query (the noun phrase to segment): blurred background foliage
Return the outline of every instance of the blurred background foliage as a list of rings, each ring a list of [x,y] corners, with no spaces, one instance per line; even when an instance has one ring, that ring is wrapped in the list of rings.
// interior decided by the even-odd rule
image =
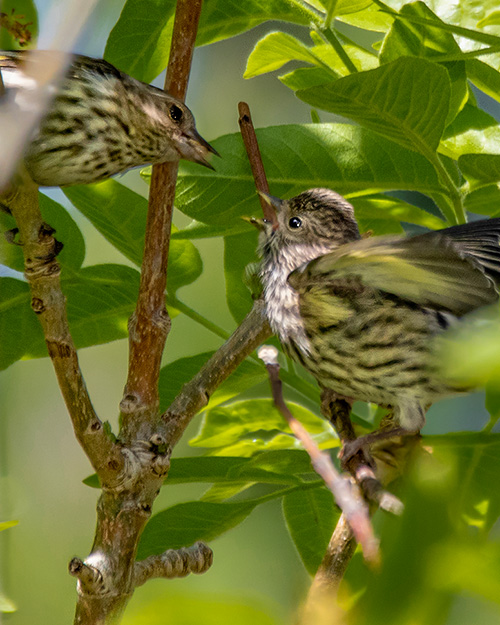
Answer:
[[[239,217],[260,212],[237,126],[237,101],[250,103],[272,194],[289,197],[311,186],[328,186],[350,197],[362,230],[379,234],[434,229],[469,218],[500,215],[499,15],[494,2],[391,2],[315,0],[228,1],[205,0],[187,100],[196,117],[199,131],[222,153],[213,172],[182,163],[179,179],[167,301],[173,321],[160,382],[164,408],[250,309],[252,298],[243,278],[246,265],[255,260],[256,233]],[[207,411],[196,419],[176,449],[170,477],[158,500],[140,545],[140,557],[205,538],[215,550],[214,567],[203,576],[171,581],[155,580],[136,590],[124,620],[127,625],[256,623],[274,625],[290,622],[300,605],[339,515],[332,500],[270,402],[265,370],[251,358],[213,396]],[[496,423],[500,413],[500,331],[497,311],[470,319],[458,336],[449,336],[443,349],[448,374],[488,390],[441,402],[430,409],[422,445],[404,479],[392,485],[407,507],[401,519],[377,511],[373,521],[381,541],[383,561],[380,571],[369,571],[356,552],[339,594],[345,621],[354,624],[497,624],[500,617],[500,554],[499,517],[500,437]],[[87,554],[91,546],[98,486],[73,435],[37,322],[30,309],[19,249],[1,242],[1,308],[0,531],[1,569],[0,619],[11,625],[71,623],[74,606],[74,581],[65,573],[70,556]],[[117,409],[127,372],[126,322],[134,306],[143,238],[149,172],[145,169],[93,186],[43,190],[41,210],[66,246],[60,256],[71,328],[80,352],[81,365],[97,412],[117,430]],[[175,5],[173,0],[101,0],[75,51],[105,58],[140,79],[162,85]],[[283,359],[283,377],[291,407],[322,447],[336,453],[337,440],[318,416],[318,390],[306,374]],[[34,40],[55,1],[1,0],[0,12],[30,21]],[[369,405],[355,405],[355,421],[360,429],[374,427],[381,413]],[[4,28],[0,30],[0,47],[17,45]],[[0,217],[3,231],[14,226],[8,216]]]

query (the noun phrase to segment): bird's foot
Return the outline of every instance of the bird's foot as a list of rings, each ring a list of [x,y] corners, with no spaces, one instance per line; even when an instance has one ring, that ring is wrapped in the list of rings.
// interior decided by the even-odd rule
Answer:
[[[394,428],[379,430],[352,440],[344,441],[339,457],[341,462],[341,466],[345,471],[350,460],[358,453],[362,453],[366,460],[366,464],[372,467],[373,463],[370,453],[370,448],[373,443],[394,438],[400,436],[412,436],[418,433],[417,431],[409,430],[402,427],[394,427]]]

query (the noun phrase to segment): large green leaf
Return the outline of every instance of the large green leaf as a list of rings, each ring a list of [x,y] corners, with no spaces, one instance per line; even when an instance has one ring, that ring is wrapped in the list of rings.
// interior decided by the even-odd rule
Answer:
[[[464,199],[464,205],[467,211],[474,213],[496,217],[500,216],[500,190],[496,184],[492,184],[484,187],[479,188],[466,195]]]
[[[79,228],[66,209],[47,196],[39,193],[39,202],[43,220],[55,230],[55,238],[64,246],[57,259],[63,268],[78,269],[82,264],[85,257],[85,243]],[[0,263],[18,271],[24,271],[24,259],[22,251],[22,247],[8,242],[4,236],[0,236]],[[0,211],[0,231],[5,232],[16,227],[15,221],[12,216]]]
[[[70,329],[77,348],[85,347],[126,337],[128,319],[134,308],[139,284],[139,275],[137,271],[122,265],[107,264],[87,267],[75,272],[67,270],[63,273],[61,284],[67,300],[67,310]],[[31,298],[28,285],[24,282],[10,278],[0,278],[0,287],[2,298],[0,309],[0,333],[2,337],[2,348],[0,352],[0,368],[5,368],[17,360],[47,356],[47,351],[42,331],[38,321],[30,306]]]
[[[179,392],[184,384],[190,380],[215,352],[205,352],[193,356],[181,358],[161,368],[159,386],[161,407],[164,411]],[[211,396],[208,407],[212,408],[225,401],[264,381],[267,377],[267,373],[263,367],[245,359],[239,366],[217,389]]]
[[[478,59],[468,59],[466,62],[467,75],[470,81],[477,87],[485,93],[500,102],[500,72],[489,65]]]
[[[439,57],[446,55],[453,55],[460,58],[461,51],[452,34],[440,28],[414,23],[404,20],[395,20],[391,29],[384,41],[380,54],[380,63],[387,63],[395,60],[403,56],[414,56],[439,61]],[[446,122],[448,125],[463,107],[467,99],[468,93],[464,61],[457,60],[453,62],[445,63],[444,67],[448,70],[451,86],[450,105]],[[414,2],[403,6],[400,15],[421,17],[436,21],[440,26],[444,23],[422,2]]]
[[[287,494],[283,498],[283,511],[288,530],[300,556],[309,574],[314,575],[323,557],[337,521],[340,515],[340,511],[335,505],[332,494],[325,486],[309,490],[296,490]]]
[[[101,234],[127,258],[140,267],[142,259],[147,210],[147,200],[127,187],[113,180],[107,180],[98,184],[76,186],[65,188],[64,193],[68,198],[92,223]],[[169,254],[168,289],[173,293],[180,287],[191,283],[202,274],[202,262],[199,253],[193,244],[188,241],[171,240]]]
[[[166,67],[168,61],[175,6],[175,0],[127,0],[119,19],[108,38],[105,54],[106,59],[124,71],[143,81],[150,82]],[[308,26],[317,14],[304,3],[293,0],[248,0],[244,4],[233,0],[212,0],[203,4],[196,44],[204,45],[234,36],[250,29],[267,20],[280,20]],[[139,14],[141,19],[136,19]]]
[[[270,127],[257,130],[257,136],[272,194],[281,197],[289,197],[312,187],[329,187],[345,195],[350,193],[367,194],[383,190],[403,189],[420,191],[428,194],[444,192],[434,169],[423,156],[406,149],[369,131],[347,124],[306,124]],[[213,144],[223,157],[215,173],[182,163],[177,189],[176,206],[192,218],[212,225],[232,227],[234,222],[239,222],[239,217],[259,214],[260,209],[246,153],[239,133],[218,138]]]
[[[280,449],[300,449],[300,444],[292,435],[287,424],[270,399],[257,399],[235,402],[226,406],[219,406],[206,412],[198,435],[190,441],[191,446],[211,448],[217,455],[240,456],[253,455],[260,451]],[[338,443],[328,423],[301,405],[288,401],[288,406],[294,415],[322,446],[335,447]]]
[[[448,73],[442,66],[421,58],[403,57],[376,69],[351,75],[330,84],[297,91],[297,96],[313,106],[350,118],[396,142],[405,148],[419,152],[427,156],[436,150],[442,135],[448,115],[451,91]]]
[[[176,549],[190,545],[199,540],[210,541],[240,523],[249,515],[259,502],[254,500],[235,503],[216,503],[200,501],[195,501],[179,504],[158,513],[153,516],[147,524],[140,540],[137,557],[142,559],[154,554],[159,554],[168,549]]]

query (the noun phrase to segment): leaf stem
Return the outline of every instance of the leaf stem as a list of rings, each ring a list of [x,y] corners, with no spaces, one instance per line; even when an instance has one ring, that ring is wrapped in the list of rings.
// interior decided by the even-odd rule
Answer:
[[[448,191],[449,196],[443,196],[451,201],[452,211],[447,211],[441,203],[440,207],[447,221],[452,224],[463,224],[467,221],[463,203],[462,197],[448,171],[444,165],[439,155],[435,152],[429,152],[427,156],[428,158],[435,168],[442,182]]]
[[[327,29],[331,28],[332,21],[334,20],[336,11],[337,4],[337,0],[330,0],[327,6],[325,7],[327,10],[324,23],[324,27]]]
[[[231,335],[222,328],[208,319],[186,304],[180,300],[174,295],[167,295],[167,303],[171,306],[177,309],[191,319],[207,329],[214,334],[225,340]]]
[[[314,28],[316,32],[332,46],[348,71],[350,73],[357,73],[358,70],[346,52],[333,29],[315,26]]]

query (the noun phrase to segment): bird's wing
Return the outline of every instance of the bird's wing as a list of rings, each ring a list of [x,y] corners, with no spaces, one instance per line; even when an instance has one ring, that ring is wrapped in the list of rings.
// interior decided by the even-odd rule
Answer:
[[[289,276],[289,282],[299,293],[305,294],[311,286],[343,284],[351,280],[426,307],[448,311],[459,316],[481,306],[495,302],[499,296],[494,284],[475,255],[454,242],[452,238],[438,233],[431,233],[433,236],[421,235],[409,238],[399,237],[380,237],[353,242],[301,266]]]

